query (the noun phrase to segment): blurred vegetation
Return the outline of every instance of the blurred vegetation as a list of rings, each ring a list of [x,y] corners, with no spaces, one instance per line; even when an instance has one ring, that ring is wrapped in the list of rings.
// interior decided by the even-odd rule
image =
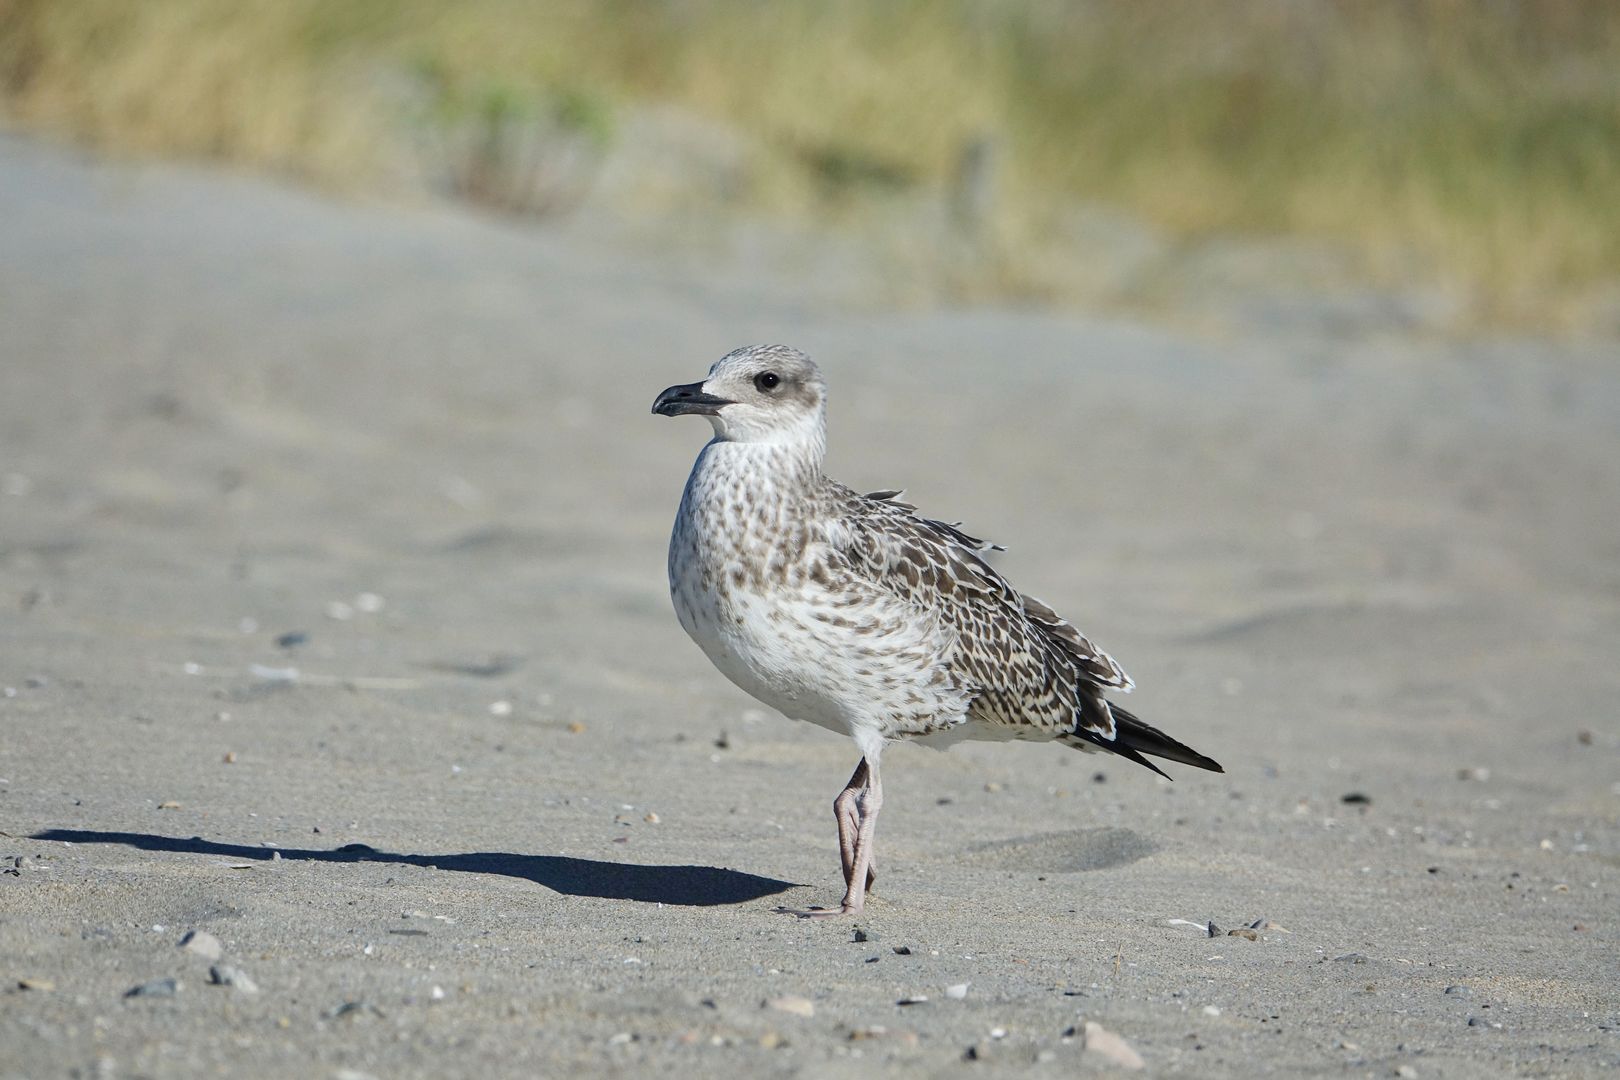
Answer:
[[[1609,0],[1097,0],[886,0],[546,0],[0,0],[0,108],[16,126],[70,135],[116,151],[211,157],[352,187],[387,183],[402,96],[430,92],[425,114],[483,116],[487,129],[527,116],[595,144],[615,138],[615,116],[629,107],[671,104],[735,129],[762,147],[767,163],[730,197],[753,209],[814,216],[855,198],[892,198],[895,191],[948,192],[986,146],[995,147],[995,231],[1007,251],[1039,239],[1060,207],[1079,199],[1116,205],[1185,238],[1229,231],[1304,235],[1346,246],[1374,273],[1435,272],[1465,285],[1477,309],[1495,321],[1545,325],[1563,297],[1620,279],[1620,4]]]

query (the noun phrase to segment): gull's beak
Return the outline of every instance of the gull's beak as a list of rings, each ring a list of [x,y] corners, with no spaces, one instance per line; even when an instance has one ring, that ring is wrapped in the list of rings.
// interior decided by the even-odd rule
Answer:
[[[658,395],[652,407],[652,413],[671,417],[688,414],[716,415],[721,407],[733,403],[726,399],[704,392],[702,382],[671,386]]]

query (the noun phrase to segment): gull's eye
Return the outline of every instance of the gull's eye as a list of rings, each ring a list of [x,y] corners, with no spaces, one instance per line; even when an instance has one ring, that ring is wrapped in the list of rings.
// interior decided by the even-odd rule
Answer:
[[[768,393],[776,388],[780,382],[780,377],[774,372],[767,371],[756,376],[753,383],[760,392]]]

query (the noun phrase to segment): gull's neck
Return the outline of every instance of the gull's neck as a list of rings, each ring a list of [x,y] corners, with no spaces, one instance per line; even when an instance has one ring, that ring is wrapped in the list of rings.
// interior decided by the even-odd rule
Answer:
[[[826,446],[824,414],[818,411],[769,430],[737,430],[719,417],[711,417],[716,435],[699,456],[692,478],[705,480],[704,486],[739,490],[755,496],[786,498],[809,494],[826,481],[822,469]]]
[[[826,481],[822,469],[825,445],[819,440],[764,442],[730,440],[717,437],[705,446],[694,468],[694,479],[701,478],[705,487],[723,487],[752,495],[783,498],[810,494]]]

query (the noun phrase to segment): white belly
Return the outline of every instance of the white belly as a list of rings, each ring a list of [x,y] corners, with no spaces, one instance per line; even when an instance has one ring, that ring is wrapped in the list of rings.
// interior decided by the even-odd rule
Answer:
[[[683,628],[721,673],[747,693],[790,718],[805,720],[850,735],[857,722],[845,698],[854,680],[827,661],[836,643],[827,640],[804,597],[769,597],[738,587],[705,586],[700,571],[689,562],[672,581],[672,600]]]
[[[888,597],[855,606],[837,603],[827,589],[809,582],[795,589],[762,590],[703,572],[697,559],[671,554],[672,599],[683,627],[724,676],[757,699],[787,716],[852,736],[859,744],[956,725],[965,718],[966,696],[935,677],[934,664],[941,651],[937,626],[915,620],[915,614]]]

